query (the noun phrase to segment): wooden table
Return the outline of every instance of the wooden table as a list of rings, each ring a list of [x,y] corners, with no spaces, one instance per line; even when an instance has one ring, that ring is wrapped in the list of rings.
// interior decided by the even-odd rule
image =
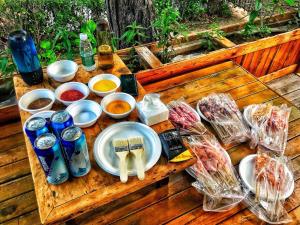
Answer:
[[[146,176],[144,180],[140,181],[135,177],[130,177],[128,182],[125,185],[120,182],[118,177],[113,176],[103,171],[96,163],[92,154],[94,141],[100,132],[108,126],[119,121],[114,120],[103,114],[94,126],[84,129],[87,139],[92,167],[91,171],[85,176],[81,178],[74,178],[60,185],[49,185],[45,178],[44,173],[27,137],[25,138],[34,184],[40,214],[41,222],[45,224],[60,223],[76,217],[106,204],[108,204],[129,194],[139,190],[151,184],[162,180],[166,178],[171,174],[181,171],[193,164],[196,160],[195,158],[181,163],[168,163],[165,158],[161,157],[159,161],[153,168],[146,172]],[[47,88],[52,89],[57,86],[57,83],[46,78],[42,84],[28,87],[19,76],[14,76],[14,82],[17,100],[25,93],[36,88]],[[128,69],[117,55],[114,55],[115,66],[108,72],[116,75],[127,74],[131,72]],[[90,73],[85,71],[80,67],[74,80],[87,83],[92,76],[105,72],[97,70]],[[171,122],[167,121],[152,127],[155,131],[161,132],[172,127]],[[20,112],[22,125],[30,115],[30,114],[23,111]],[[135,110],[126,120],[137,121],[137,114]],[[137,100],[141,99],[145,93],[144,89],[139,85],[139,95]],[[101,99],[93,94],[90,94],[89,99],[99,102]],[[58,109],[63,108],[63,105],[56,103],[53,109]]]
[[[291,160],[294,170],[295,188],[294,192],[286,201],[284,206],[294,220],[294,224],[299,224],[300,218],[300,139],[300,110],[275,91],[264,84],[251,74],[239,66],[230,61],[224,63],[182,74],[172,78],[145,85],[144,90],[151,92],[158,92],[165,103],[177,98],[184,97],[188,103],[195,107],[197,101],[202,97],[214,92],[219,93],[223,92],[230,94],[234,98],[241,111],[246,105],[258,103],[271,102],[275,105],[286,104],[292,109],[289,121],[288,143],[285,153]],[[205,212],[202,205],[203,199],[203,195],[195,190],[190,184],[194,180],[184,172],[170,177],[167,192],[160,200],[153,199],[153,196],[161,195],[165,188],[157,189],[137,200],[129,204],[124,201],[118,205],[110,208],[103,208],[103,210],[88,216],[79,217],[68,224],[85,225],[103,224],[126,225],[138,224],[147,225],[161,224],[176,225],[180,224],[205,225],[223,224],[234,225],[246,225],[265,224],[249,211],[244,204],[240,204],[228,211],[220,213],[210,212]],[[231,158],[233,165],[237,168],[240,161],[249,154],[255,154],[257,149],[250,149],[248,143],[243,143],[238,145],[224,146]],[[147,207],[140,207],[149,201],[153,204]],[[205,126],[211,130],[211,126],[204,122]]]
[[[93,200],[100,192],[95,185],[90,193],[90,184],[121,188],[123,192],[131,193],[131,188],[139,184],[137,180],[132,180],[126,185],[119,184],[118,179],[104,173],[96,165],[92,159],[93,168],[92,173],[80,181],[87,183],[84,187],[77,179],[68,182],[69,191],[65,197],[59,196],[65,185],[54,187],[46,184],[41,170],[28,141],[26,139],[29,157],[34,179],[40,213],[48,212],[47,222],[54,222],[48,219],[56,216],[65,219],[74,218],[70,224],[106,224],[114,221],[118,224],[159,224],[163,223],[180,224],[188,223],[195,224],[214,224],[218,223],[233,224],[257,224],[261,222],[241,204],[227,212],[221,213],[204,212],[202,208],[202,196],[189,184],[190,180],[181,175],[179,179],[172,180],[167,189],[167,196],[160,193],[166,189],[151,190],[151,194],[140,197],[138,201],[132,202],[124,201],[111,207],[106,207],[107,210],[99,211],[92,211],[97,213],[84,214],[76,218],[80,214],[76,207],[84,208],[84,213],[96,207],[88,205],[94,201],[97,206],[103,205],[101,200]],[[214,92],[223,92],[230,93],[237,103],[240,109],[250,104],[268,102],[272,102],[276,105],[286,104],[292,108],[291,114],[289,119],[290,123],[286,153],[291,159],[295,169],[295,191],[285,204],[287,210],[291,211],[299,206],[300,198],[299,192],[300,162],[300,147],[299,143],[300,133],[300,113],[299,109],[261,82],[251,74],[231,61],[201,69],[165,80],[145,85],[141,90],[148,92],[156,92],[161,94],[162,99],[165,103],[183,97],[194,107],[198,99]],[[250,154],[254,154],[256,150],[250,149],[247,143],[225,147],[231,157],[233,165],[237,165],[242,158]],[[101,118],[97,125],[86,130],[92,137],[88,145],[106,125],[101,123],[108,118]],[[116,199],[120,199],[121,194],[113,195],[109,188],[104,187],[103,192],[108,193],[104,201],[108,203]],[[162,158],[159,164],[148,173],[148,178],[153,171],[166,170],[170,171]],[[24,86],[18,85],[20,78],[15,78],[16,90],[18,97],[23,93]],[[168,128],[170,124],[164,123],[154,127],[156,130]],[[22,122],[27,115],[21,112]],[[144,209],[144,204],[154,203]],[[48,201],[53,210],[49,212]],[[58,212],[65,213],[70,213],[68,217]],[[75,188],[80,185],[82,192]],[[102,177],[94,175],[97,171]],[[157,173],[154,179],[159,180]],[[93,182],[89,180],[93,178],[97,178]],[[209,124],[205,123],[206,127],[210,128]],[[41,210],[41,204],[46,207]],[[64,201],[71,198],[69,203]],[[107,184],[101,185],[101,181]],[[36,182],[43,182],[41,185]],[[156,196],[161,196],[158,200]],[[45,188],[40,190],[36,188]]]

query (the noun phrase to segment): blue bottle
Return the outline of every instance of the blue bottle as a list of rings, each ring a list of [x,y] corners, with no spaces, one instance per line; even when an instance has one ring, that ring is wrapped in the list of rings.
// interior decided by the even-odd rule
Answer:
[[[38,57],[35,45],[32,38],[26,31],[22,30],[18,30],[13,32],[9,34],[8,41],[8,45],[11,50],[14,62],[25,83],[29,85],[33,85],[41,83],[43,80],[43,74],[41,66]]]

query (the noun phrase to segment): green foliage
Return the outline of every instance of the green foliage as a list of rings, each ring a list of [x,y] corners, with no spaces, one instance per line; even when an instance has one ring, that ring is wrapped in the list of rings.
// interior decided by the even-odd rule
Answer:
[[[261,36],[265,36],[271,33],[271,29],[265,24],[265,21],[267,16],[271,16],[275,13],[284,13],[284,8],[287,6],[293,7],[297,7],[296,5],[296,1],[294,0],[255,0],[255,5],[254,10],[250,12],[248,23],[246,24],[242,33],[244,36],[249,37],[253,36],[255,32],[258,32]],[[254,23],[256,18],[260,17],[260,23],[261,24],[257,25]]]
[[[204,5],[204,1],[202,0],[180,0],[182,1],[178,1],[178,7],[180,14],[181,18],[184,20],[200,20],[201,18],[207,11],[206,7]]]
[[[15,66],[12,60],[9,56],[9,50],[7,49],[3,50],[5,51],[0,52],[0,79],[10,79],[15,71]]]
[[[146,28],[136,23],[138,22],[134,21],[132,24],[126,27],[126,31],[123,34],[120,39],[126,43],[126,45],[130,46],[134,46],[139,44],[144,41],[147,37],[145,33]]]
[[[136,23],[138,22],[134,21],[132,24],[126,27],[126,31],[123,34],[120,39],[122,42],[123,40],[125,44],[129,46],[135,46],[141,44],[147,37],[145,33],[146,30],[147,29],[142,26]],[[128,59],[129,63],[127,65],[130,70],[134,72],[136,72],[140,69],[140,65],[139,58],[136,54],[134,47],[132,47],[129,52]]]
[[[165,63],[169,61],[170,59],[170,53],[173,49],[172,48],[172,41],[174,38],[175,40],[178,35],[183,34],[185,35],[186,31],[186,26],[180,24],[181,17],[180,16],[178,10],[175,9],[171,6],[167,6],[167,7],[161,10],[153,24],[153,25],[157,32],[156,37],[158,41],[158,46],[163,48],[162,49],[161,60]]]
[[[95,21],[99,21],[105,13],[105,0],[50,0],[0,0],[0,7],[1,16],[0,21],[0,30],[1,38],[7,37],[8,33],[14,30],[22,28],[32,33],[36,43],[39,45],[42,40],[48,40],[53,39],[60,30],[74,31],[78,32],[81,26],[88,20],[92,18]]]
[[[214,40],[214,38],[221,38],[225,36],[225,32],[221,30],[219,24],[215,23],[214,23],[209,26],[209,28],[210,30],[206,32],[200,34],[201,40],[201,45],[206,49],[209,51],[215,50],[219,48],[218,47]]]

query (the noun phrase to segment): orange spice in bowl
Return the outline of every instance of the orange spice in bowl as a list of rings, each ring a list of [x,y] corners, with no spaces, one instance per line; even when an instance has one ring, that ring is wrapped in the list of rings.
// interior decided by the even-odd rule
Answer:
[[[129,103],[125,101],[121,100],[115,100],[111,102],[107,105],[106,109],[109,113],[116,114],[123,114],[131,110],[131,107]]]

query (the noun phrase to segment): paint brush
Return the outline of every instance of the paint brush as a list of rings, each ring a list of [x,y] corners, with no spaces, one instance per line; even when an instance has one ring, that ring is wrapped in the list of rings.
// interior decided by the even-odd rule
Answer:
[[[145,172],[143,160],[144,149],[143,138],[141,137],[131,137],[133,138],[129,138],[128,143],[129,141],[129,145],[130,153],[132,153],[135,157],[135,162],[137,173],[138,178],[139,180],[143,180],[145,176]]]
[[[119,159],[120,178],[120,179],[122,183],[126,183],[128,179],[127,165],[127,161],[126,158],[129,153],[128,139],[117,139],[112,142],[115,152]]]

